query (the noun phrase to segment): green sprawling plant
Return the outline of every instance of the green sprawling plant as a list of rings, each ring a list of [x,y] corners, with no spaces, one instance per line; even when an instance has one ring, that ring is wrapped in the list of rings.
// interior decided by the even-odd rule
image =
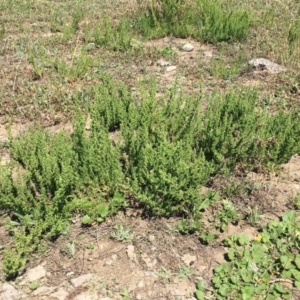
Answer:
[[[291,299],[292,293],[284,284],[285,282],[298,288],[300,287],[300,224],[295,211],[289,211],[284,214],[281,221],[271,221],[256,238],[251,241],[246,235],[234,235],[224,241],[225,247],[229,247],[227,255],[229,262],[223,263],[214,269],[214,277],[212,281],[215,288],[215,295],[216,299],[266,299],[270,300],[281,299]]]
[[[193,2],[185,0],[164,0],[154,1],[141,11],[136,19],[136,26],[146,37],[155,38],[172,35],[177,37],[181,37],[185,38],[191,36],[196,39],[203,41],[207,41],[215,43],[225,41],[239,41],[246,38],[252,21],[249,12],[237,10],[232,11],[230,10],[226,11],[223,6],[223,1],[216,1],[200,0]]]
[[[31,252],[37,249],[40,241],[43,237],[54,238],[66,230],[68,226],[68,220],[71,216],[68,206],[68,199],[77,182],[76,174],[73,167],[74,155],[70,138],[67,134],[61,132],[54,136],[39,130],[31,130],[18,139],[10,139],[10,149],[14,159],[18,161],[20,165],[17,170],[8,167],[5,172],[1,172],[1,187],[0,192],[1,206],[10,212],[12,220],[8,225],[15,239],[15,247],[6,250],[6,254],[3,264],[5,273],[9,276],[14,276],[18,270],[23,267]],[[17,173],[17,178],[12,174]]]
[[[201,113],[201,97],[188,97],[177,93],[176,86],[165,99],[156,99],[156,88],[154,83],[146,90],[141,89],[141,99],[134,101],[124,85],[105,79],[103,84],[94,87],[90,94],[91,103],[88,109],[91,119],[90,131],[86,132],[86,116],[79,109],[75,110],[73,133],[50,133],[41,129],[32,129],[16,139],[10,138],[9,146],[14,162],[10,165],[1,167],[0,188],[1,209],[7,211],[11,217],[9,228],[14,238],[14,246],[5,250],[3,267],[7,276],[14,276],[24,265],[30,254],[41,245],[40,240],[44,238],[54,239],[68,228],[68,221],[74,211],[83,214],[82,222],[86,227],[96,222],[101,222],[109,215],[128,205],[127,198],[144,208],[148,214],[160,216],[182,215],[190,221],[181,222],[181,230],[187,232],[197,230],[202,211],[212,202],[200,196],[201,186],[213,175],[220,172],[231,170],[238,164],[242,164],[251,169],[257,164],[267,167],[269,163],[279,164],[285,161],[294,154],[300,152],[298,140],[300,126],[299,111],[295,110],[288,112],[280,111],[274,115],[256,106],[257,94],[251,91],[233,91],[223,95],[215,95],[209,100],[207,109]],[[224,229],[227,223],[236,218],[235,212],[227,205],[223,222],[217,226]]]

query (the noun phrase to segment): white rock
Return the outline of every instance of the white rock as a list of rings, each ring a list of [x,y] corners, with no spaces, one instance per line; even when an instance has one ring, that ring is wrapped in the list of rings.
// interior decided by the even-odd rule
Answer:
[[[127,254],[130,259],[135,260],[136,258],[136,254],[134,252],[134,246],[132,245],[128,245],[127,250],[126,249]]]
[[[261,68],[265,69],[271,73],[272,74],[276,74],[282,72],[286,70],[285,68],[275,63],[274,63],[267,59],[261,58],[257,58],[259,59],[254,59],[249,61],[249,64],[252,65],[257,68]]]
[[[42,287],[39,287],[31,294],[35,296],[38,295],[48,295],[53,292],[54,288],[55,287],[40,286]]]
[[[68,294],[68,292],[62,288],[61,287],[58,291],[50,295],[50,296],[59,300],[65,300],[67,298]]]
[[[214,57],[213,56],[213,52],[211,51],[204,51],[203,53],[205,57],[210,58]]]
[[[7,283],[4,283],[0,291],[0,300],[12,300],[16,299],[21,296],[18,290],[13,286]]]
[[[107,266],[109,266],[113,265],[114,261],[110,259],[107,259],[105,262],[106,267]]]
[[[76,278],[74,278],[70,280],[72,285],[76,288],[77,287],[83,284],[91,279],[92,279],[93,275],[93,274],[88,273],[90,274],[85,274],[80,276]]]
[[[142,258],[145,263],[149,269],[152,269],[157,263],[157,262],[156,258],[152,259],[146,254],[142,254]]]
[[[96,295],[92,295],[87,293],[88,292],[86,292],[78,294],[75,298],[72,299],[74,300],[91,300],[98,299]]]
[[[188,43],[184,45],[183,44],[182,50],[186,52],[190,52],[193,51],[194,47],[192,44]]]
[[[157,64],[162,67],[166,67],[171,65],[171,63],[167,61],[163,60],[159,60]]]
[[[155,240],[155,236],[151,234],[148,236],[148,238],[149,242],[153,242]]]
[[[189,265],[193,262],[195,262],[196,258],[196,256],[188,254],[184,254],[186,255],[183,255],[182,259],[187,266],[191,266]]]
[[[166,68],[166,72],[170,72],[175,70],[178,68],[175,66],[170,66]]]
[[[145,285],[144,281],[140,281],[138,284],[139,289],[140,288],[143,288]]]
[[[32,269],[28,270],[27,275],[27,279],[28,277],[29,282],[32,282],[40,279],[46,276],[46,271],[43,266],[40,265]]]

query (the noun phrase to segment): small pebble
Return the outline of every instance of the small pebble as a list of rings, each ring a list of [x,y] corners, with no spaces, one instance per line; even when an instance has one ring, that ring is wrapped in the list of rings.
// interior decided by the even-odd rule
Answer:
[[[192,44],[189,43],[185,44],[182,48],[182,50],[186,52],[190,52],[193,51],[194,47]]]
[[[153,242],[155,240],[155,236],[153,235],[149,235],[148,237],[148,241],[151,242]]]
[[[166,68],[166,72],[170,72],[176,70],[177,67],[175,66],[170,66]]]

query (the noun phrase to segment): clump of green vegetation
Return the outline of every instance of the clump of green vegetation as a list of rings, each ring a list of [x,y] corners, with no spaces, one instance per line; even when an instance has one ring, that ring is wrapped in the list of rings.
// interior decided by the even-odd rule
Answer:
[[[192,3],[185,0],[164,0],[156,1],[152,0],[150,4],[136,17],[136,28],[145,36],[151,38],[156,38],[166,36],[173,36],[185,38],[190,36],[198,40],[211,42],[215,43],[225,41],[239,41],[246,38],[252,21],[250,13],[246,11],[236,10],[232,11],[224,9],[222,1],[215,1],[199,0]]]
[[[263,167],[284,162],[294,154],[300,152],[300,146],[296,138],[300,129],[299,111],[286,112],[282,111],[272,115],[256,106],[257,94],[252,91],[233,91],[223,95],[215,95],[209,100],[207,109],[201,113],[201,97],[190,97],[175,94],[175,89],[170,91],[168,99],[156,99],[156,87],[154,81],[150,89],[141,91],[141,100],[132,99],[128,90],[123,84],[118,84],[107,78],[101,85],[95,86],[91,92],[92,101],[87,110],[92,120],[89,134],[86,133],[86,114],[76,108],[74,114],[73,134],[61,132],[53,134],[41,129],[32,129],[16,139],[10,138],[9,147],[14,160],[13,164],[1,167],[0,180],[1,208],[8,212],[11,217],[9,228],[14,238],[15,246],[5,250],[4,269],[8,276],[14,276],[24,265],[30,254],[38,248],[42,238],[54,239],[68,229],[68,221],[74,212],[82,213],[82,225],[89,226],[96,222],[101,222],[108,216],[128,205],[127,196],[151,215],[161,216],[184,215],[189,221],[182,221],[179,225],[179,230],[186,233],[195,231],[200,227],[201,211],[209,206],[215,198],[201,197],[201,188],[213,174],[232,170],[239,162],[249,169],[259,164]],[[224,230],[229,222],[235,221],[238,215],[228,202],[224,202],[218,227]]]
[[[264,108],[256,107],[258,97],[256,90],[238,90],[229,92],[225,95],[213,95],[204,113],[203,125],[198,138],[198,146],[204,153],[207,160],[213,162],[217,173],[222,169],[219,168],[229,168],[230,170],[239,163],[243,164],[251,168],[258,166],[269,166],[286,162],[292,155],[300,152],[300,147],[296,140],[296,138],[300,132],[300,121],[298,109],[294,109],[289,112],[280,109],[276,114],[271,115]]]
[[[55,59],[52,63],[55,70],[59,76],[62,80],[63,81],[73,81],[77,79],[82,79],[87,73],[89,69],[92,65],[93,60],[92,59],[83,49],[79,49],[78,54],[75,48],[70,62],[71,63],[68,63],[64,60],[57,57]]]
[[[106,17],[101,25],[96,25],[93,29],[87,28],[86,33],[86,40],[94,42],[98,46],[105,46],[115,51],[126,51],[130,49],[132,45],[132,41],[133,33],[130,26],[129,21],[123,19],[117,24],[113,24],[111,20]]]
[[[53,32],[59,32],[63,34],[62,39],[66,42],[70,40],[76,33],[79,29],[79,23],[84,17],[84,11],[83,7],[78,7],[73,11],[72,11],[70,15],[66,16],[62,14],[62,12],[57,13],[56,11],[51,18],[50,23],[50,30]]]

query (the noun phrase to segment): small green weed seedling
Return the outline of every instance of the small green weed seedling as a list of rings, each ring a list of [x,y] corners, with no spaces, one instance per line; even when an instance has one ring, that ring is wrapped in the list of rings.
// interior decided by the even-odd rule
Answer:
[[[46,50],[42,45],[36,44],[29,48],[28,58],[28,62],[33,66],[34,79],[39,79],[44,75],[45,67],[48,66],[50,61]]]
[[[176,56],[177,52],[177,51],[173,49],[169,46],[165,46],[165,47],[158,49],[158,53],[167,59],[172,59]]]
[[[264,216],[265,215],[260,215],[258,210],[257,206],[252,207],[254,208],[248,208],[249,213],[248,211],[247,221],[253,226],[258,226],[263,218]]]
[[[173,274],[172,272],[168,270],[164,267],[163,267],[159,269],[156,273],[157,276],[164,280],[168,282],[171,282]]]
[[[245,60],[242,56],[236,59],[231,59],[233,60],[226,61],[224,57],[222,55],[219,57],[214,58],[210,61],[210,65],[209,70],[212,76],[226,80],[230,80],[238,78],[242,71],[246,68],[247,64],[245,64]]]
[[[83,49],[80,50],[77,54],[75,49],[72,56],[70,63],[68,63],[64,60],[57,57],[56,58],[53,63],[54,69],[55,69],[57,73],[63,81],[73,81],[77,79],[83,78],[87,73],[93,62],[91,57],[87,54],[85,50]]]
[[[179,220],[176,227],[178,232],[182,234],[190,234],[194,233],[200,228],[202,224],[201,221],[196,221],[192,219],[185,220],[181,219],[183,220]]]
[[[122,299],[125,300],[131,300],[129,293],[127,289],[124,289],[121,293]]]
[[[115,231],[111,234],[111,238],[115,239],[119,241],[129,241],[133,240],[134,237],[132,233],[131,234],[131,229],[127,228],[126,228],[122,225],[119,225],[115,226]]]
[[[216,215],[214,220],[216,228],[220,229],[221,231],[225,231],[229,223],[232,223],[238,221],[240,218],[233,204],[228,200],[223,200],[222,203],[222,207],[218,213]]]
[[[95,246],[94,243],[90,242],[92,243],[87,244],[86,248],[90,250],[93,250]]]
[[[190,267],[184,266],[180,266],[177,273],[177,277],[180,278],[190,279],[193,276],[194,272]]]
[[[73,260],[76,256],[76,244],[74,242],[70,242],[68,243],[67,243],[65,247],[60,250],[61,253],[69,258],[73,258]]]

